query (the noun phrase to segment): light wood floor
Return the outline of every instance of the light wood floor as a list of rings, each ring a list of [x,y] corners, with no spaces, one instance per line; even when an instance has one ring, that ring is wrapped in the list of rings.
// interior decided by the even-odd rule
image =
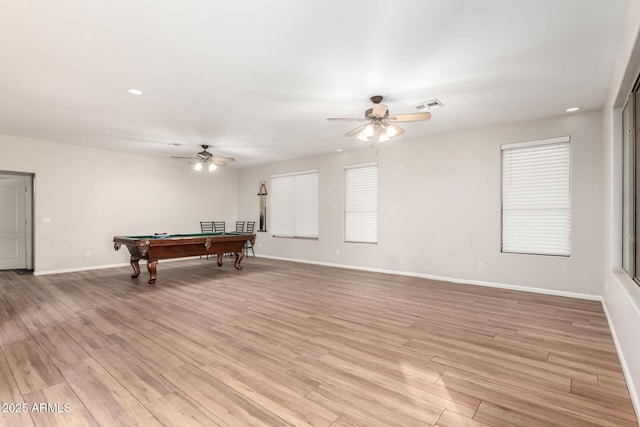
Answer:
[[[129,279],[129,267],[45,276],[21,276],[13,272],[0,272],[0,400],[3,404],[0,425],[30,426],[133,425],[143,426],[238,425],[308,425],[342,427],[401,426],[636,426],[637,423],[601,305],[596,302],[254,258],[248,258],[243,271],[235,271],[230,259],[219,269],[213,260],[202,259],[159,263],[157,284],[148,287],[146,270],[138,281]]]

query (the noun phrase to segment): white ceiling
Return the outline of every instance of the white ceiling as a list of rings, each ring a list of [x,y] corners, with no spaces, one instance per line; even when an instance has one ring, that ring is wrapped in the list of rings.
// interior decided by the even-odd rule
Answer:
[[[401,124],[407,133],[389,144],[437,133],[564,114],[566,107],[580,106],[584,110],[602,109],[628,0],[399,0],[395,1],[207,0],[82,0],[0,0],[0,133],[169,157],[195,154],[203,142],[211,145],[215,154],[235,156],[239,167],[357,147],[359,141],[342,135],[359,124],[329,121],[326,117],[360,117],[370,105],[369,96],[383,94],[392,114],[416,112],[415,104],[437,97],[446,107],[432,111],[432,121]],[[144,96],[128,95],[129,87],[144,90]]]

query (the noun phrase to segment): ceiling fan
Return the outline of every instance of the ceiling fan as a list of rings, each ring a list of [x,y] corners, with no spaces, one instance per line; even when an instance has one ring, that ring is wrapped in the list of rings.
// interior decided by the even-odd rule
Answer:
[[[229,163],[235,161],[235,158],[231,157],[217,157],[207,150],[210,147],[207,145],[200,145],[204,150],[196,154],[197,157],[188,157],[172,156],[172,158],[187,159],[196,159],[197,161],[194,165],[195,170],[199,171],[206,167],[209,172],[215,170],[219,166],[225,166]]]
[[[372,141],[384,142],[394,137],[401,135],[405,132],[404,129],[396,125],[395,122],[425,121],[431,119],[431,114],[427,112],[412,113],[406,114],[389,115],[389,111],[387,106],[380,104],[384,96],[377,95],[370,98],[374,105],[365,111],[364,118],[329,118],[326,120],[341,121],[347,121],[368,122],[346,133],[345,136],[352,136],[357,135],[358,139],[364,142]]]

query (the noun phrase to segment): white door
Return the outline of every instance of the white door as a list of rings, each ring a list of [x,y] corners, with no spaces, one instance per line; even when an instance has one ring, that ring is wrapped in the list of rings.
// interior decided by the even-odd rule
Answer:
[[[31,215],[27,211],[29,184],[31,178],[27,176],[11,175],[0,175],[0,270],[7,269],[25,269],[29,268],[28,264],[27,247],[27,214]]]

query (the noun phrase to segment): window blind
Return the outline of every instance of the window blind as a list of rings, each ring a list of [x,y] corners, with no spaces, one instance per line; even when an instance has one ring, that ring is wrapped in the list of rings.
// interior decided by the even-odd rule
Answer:
[[[502,252],[570,256],[571,211],[570,194],[570,137],[562,137],[546,140],[502,145]]]
[[[272,176],[271,181],[270,199],[271,205],[271,227],[272,235],[276,237],[318,238],[318,170],[310,171]]]
[[[377,163],[367,163],[369,164],[354,165],[345,167],[345,211],[344,238],[345,242],[377,243]]]

